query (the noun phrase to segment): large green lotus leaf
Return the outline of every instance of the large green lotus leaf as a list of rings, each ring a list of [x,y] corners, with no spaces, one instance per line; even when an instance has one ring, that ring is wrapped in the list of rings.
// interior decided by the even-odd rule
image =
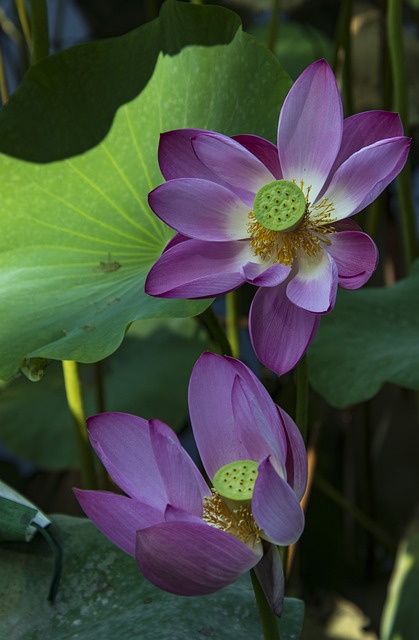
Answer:
[[[23,358],[43,357],[91,362],[102,359],[120,346],[127,324],[139,318],[193,315],[203,310],[209,301],[162,300],[150,297],[143,292],[145,276],[173,233],[148,209],[147,193],[162,181],[157,160],[159,134],[168,129],[197,126],[233,135],[242,132],[256,133],[273,139],[280,106],[291,82],[270,53],[250,36],[241,31],[237,17],[225,9],[168,2],[160,18],[121,38],[87,44],[61,53],[34,66],[0,117],[0,200],[1,204],[0,239],[1,264],[0,275],[0,341],[1,351],[0,376],[6,379],[16,372]]]
[[[414,389],[419,387],[419,262],[415,262],[410,276],[389,287],[372,288],[368,287],[358,291],[340,291],[335,309],[330,314],[322,319],[319,331],[309,350],[309,372],[311,384],[332,406],[343,408],[372,398],[386,381]]]
[[[418,605],[419,583],[419,524],[417,520],[410,529],[400,546],[383,613],[380,638],[384,640],[412,640],[419,637],[419,614]]]
[[[103,381],[106,410],[132,413],[148,419],[159,418],[178,431],[184,426],[187,416],[187,391],[190,374],[197,359],[208,344],[205,332],[199,330],[196,322],[191,319],[172,319],[168,320],[147,320],[135,322],[130,328],[121,348],[100,364]],[[0,389],[0,440],[19,458],[33,463],[41,468],[53,471],[75,468],[79,465],[75,443],[74,430],[65,396],[61,364],[53,362],[46,370],[45,376],[41,382],[34,384],[24,377],[14,379]],[[86,416],[98,413],[95,365],[80,365],[80,373],[82,377]]]
[[[210,596],[200,597],[180,597],[158,590],[141,576],[134,560],[112,545],[88,520],[55,515],[50,529],[63,548],[63,571],[61,581],[54,604],[48,603],[46,597],[53,568],[53,561],[43,540],[38,537],[28,545],[0,544],[0,615],[2,631],[5,637],[15,640],[40,640],[46,638],[89,640],[135,640],[176,640],[214,638],[221,640],[242,637],[254,640],[263,639],[249,577],[244,576],[232,585]],[[282,640],[299,640],[304,612],[303,602],[287,598],[280,624]]]

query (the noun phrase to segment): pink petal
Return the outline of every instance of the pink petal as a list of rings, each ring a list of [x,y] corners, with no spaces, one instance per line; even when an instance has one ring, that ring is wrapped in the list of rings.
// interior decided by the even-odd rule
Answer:
[[[403,127],[399,115],[395,113],[385,111],[375,110],[364,112],[353,115],[345,119],[343,123],[343,133],[341,146],[332,171],[333,174],[338,167],[352,155],[364,147],[383,140],[403,136]]]
[[[148,197],[150,207],[162,220],[175,229],[185,235],[197,239],[219,241],[244,239],[249,236],[247,228],[249,209],[232,191],[213,182],[196,178],[186,178],[173,180],[163,184],[150,193]]]
[[[190,239],[188,237],[183,235],[180,233],[176,233],[168,242],[166,246],[165,247],[163,252],[167,251],[174,246],[183,242]]]
[[[363,209],[377,197],[399,173],[405,164],[411,143],[410,138],[400,137],[375,143],[356,152],[339,167],[333,177],[329,186],[324,194],[334,206],[333,217],[338,220],[354,214]]]
[[[244,450],[242,455],[237,459],[247,459],[259,462],[267,456],[273,455],[279,470],[285,472],[286,439],[278,424],[278,415],[275,416],[274,421],[270,423],[270,414],[264,411],[264,407],[260,405],[257,398],[243,379],[236,377],[233,384],[232,395],[232,404],[235,423],[239,431]]]
[[[297,541],[304,529],[304,515],[295,493],[285,480],[279,476],[268,456],[259,465],[257,478],[255,484],[252,501],[252,512],[256,522],[273,544],[285,546]]]
[[[104,413],[89,418],[87,422],[90,441],[100,459],[117,485],[128,495],[145,501],[158,508],[164,508],[167,502],[166,493],[155,458],[151,440],[151,434],[148,421],[133,415],[121,413]],[[168,427],[162,423],[156,423],[165,437],[176,438],[174,432]]]
[[[268,549],[264,554],[260,562],[254,567],[254,571],[258,579],[264,593],[267,601],[275,615],[280,616],[283,608],[284,592],[284,576],[281,558],[277,547],[273,545],[269,545]]]
[[[255,295],[251,306],[249,318],[249,329],[252,344],[258,358],[265,366],[280,376],[293,368],[299,361],[306,351],[318,328],[320,321],[320,316],[305,310],[293,304],[287,297],[285,289],[287,284],[282,284],[275,288],[260,288]]]
[[[308,475],[307,452],[301,434],[297,426],[288,414],[278,406],[277,408],[283,423],[287,439],[287,448],[286,465],[287,481],[294,491],[299,501],[303,498],[306,488]]]
[[[253,255],[250,245],[247,241],[215,242],[207,242],[199,240],[190,239],[177,244],[162,254],[148,274],[145,285],[145,290],[148,294],[168,298],[207,298],[228,292],[240,286],[244,281],[240,273],[240,267],[249,261]]]
[[[329,311],[334,306],[337,289],[338,272],[334,260],[326,251],[321,250],[314,256],[308,256],[304,251],[300,251],[297,256],[298,266],[298,271],[289,282],[286,290],[287,296],[294,304],[308,311],[317,313]]]
[[[253,206],[254,196],[261,187],[275,179],[272,173],[251,153],[244,147],[232,139],[225,136],[211,134],[209,135],[200,135],[193,139],[192,144],[197,156],[205,166],[216,174],[222,180],[229,184],[234,191],[251,207]]]
[[[241,380],[245,382],[249,395],[255,398],[254,400],[263,411],[267,422],[275,435],[282,452],[282,457],[285,457],[286,449],[284,446],[286,435],[282,418],[278,423],[277,414],[277,407],[274,403],[271,397],[263,385],[253,372],[241,361],[231,357],[224,357],[234,369]]]
[[[203,498],[211,493],[204,480],[192,460],[183,448],[175,441],[166,437],[161,433],[155,421],[150,421],[151,437],[152,448],[166,495],[166,502],[177,508],[200,517],[202,513],[202,506]]]
[[[178,507],[201,515],[202,497],[208,493],[206,485],[188,454],[181,446],[175,433],[165,424],[157,420],[147,421],[132,415],[117,413],[104,413],[89,419],[88,426],[90,440],[101,460],[117,485],[131,497],[135,497],[162,511],[169,502]],[[176,473],[177,481],[173,482],[173,466],[176,462]]]
[[[204,523],[171,521],[139,531],[137,535],[136,557],[140,570],[148,580],[161,589],[180,595],[192,596],[210,594],[228,585],[241,575],[256,565],[260,559],[261,555],[230,534],[212,527]]]
[[[357,289],[367,282],[377,266],[378,258],[378,250],[373,240],[366,234],[359,231],[343,231],[329,235],[331,243],[327,250],[332,256],[337,266],[339,275],[338,281],[340,286],[347,289]]]
[[[73,489],[77,499],[88,517],[102,533],[116,545],[131,556],[135,556],[136,532],[142,528],[146,528],[164,521],[164,512],[136,499],[111,493],[99,491],[88,491]]]
[[[279,180],[283,177],[279,162],[278,151],[277,147],[270,142],[256,135],[248,135],[245,134],[241,135],[233,136],[233,139],[237,141],[262,162],[267,167],[274,177],[275,179]]]
[[[192,139],[201,134],[208,134],[208,130],[196,129],[181,129],[166,132],[160,135],[160,140],[158,154],[160,169],[165,179],[168,180],[187,177],[194,178],[199,178],[219,182],[214,173],[203,165],[201,161],[197,158],[192,146]]]
[[[284,178],[288,180],[304,181],[306,187],[311,186],[310,198],[312,202],[320,192],[335,161],[341,142],[343,122],[341,99],[334,75],[328,64],[323,60],[319,60],[308,67],[295,82],[284,102],[280,115],[278,131],[278,145],[280,162]]]
[[[288,276],[291,270],[292,269],[279,263],[266,267],[265,263],[248,262],[240,268],[240,273],[245,281],[256,286],[264,286],[273,287],[283,282]]]
[[[249,453],[243,438],[240,427],[234,416],[232,395],[233,385],[237,375],[236,371],[229,361],[220,356],[205,352],[198,360],[193,369],[189,385],[189,410],[194,436],[201,459],[208,476],[212,479],[215,473],[224,465],[230,462],[241,459],[249,459]]]

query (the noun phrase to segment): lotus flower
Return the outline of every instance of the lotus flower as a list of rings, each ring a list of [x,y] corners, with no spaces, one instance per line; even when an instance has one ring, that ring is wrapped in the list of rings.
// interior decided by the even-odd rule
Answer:
[[[307,475],[307,465],[304,445],[297,427],[287,414],[275,405],[262,385],[248,368],[238,360],[204,353],[193,368],[189,390],[189,404],[192,427],[204,468],[213,485],[211,490],[171,429],[162,422],[120,413],[106,413],[89,418],[88,429],[91,444],[115,482],[127,495],[118,495],[111,492],[74,490],[86,514],[109,539],[127,553],[135,557],[144,577],[160,588],[179,595],[203,595],[212,593],[233,582],[239,576],[253,567],[274,613],[280,614],[283,600],[283,575],[280,557],[276,545],[287,545],[297,540],[303,530],[304,518],[299,502],[305,490]]]
[[[367,281],[376,267],[377,251],[375,244],[349,217],[362,210],[375,199],[403,168],[411,141],[405,137],[398,114],[381,111],[364,112],[343,120],[341,99],[333,73],[325,61],[319,60],[306,69],[293,85],[282,107],[278,128],[278,147],[255,135],[241,135],[231,138],[211,131],[188,129],[166,132],[161,137],[159,152],[160,169],[167,181],[149,194],[149,203],[152,210],[178,233],[152,268],[146,281],[146,290],[150,295],[168,298],[204,298],[226,293],[248,282],[258,287],[250,309],[249,328],[254,350],[263,364],[280,375],[293,368],[307,349],[319,325],[321,315],[333,309],[338,285],[348,289],[357,289]]]

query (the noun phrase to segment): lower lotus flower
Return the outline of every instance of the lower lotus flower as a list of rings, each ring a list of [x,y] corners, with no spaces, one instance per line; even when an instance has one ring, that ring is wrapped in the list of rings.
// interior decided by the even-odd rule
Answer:
[[[376,268],[377,252],[374,242],[349,218],[369,205],[398,174],[405,163],[410,145],[397,114],[380,111],[365,112],[343,119],[340,95],[332,70],[324,60],[312,64],[296,81],[282,106],[278,128],[278,146],[254,135],[241,135],[231,138],[211,131],[187,129],[162,133],[159,150],[159,164],[166,182],[149,194],[150,208],[165,222],[178,232],[149,273],[145,288],[150,295],[171,298],[204,298],[226,293],[247,282],[258,287],[250,312],[249,327],[253,347],[260,360],[279,375],[291,369],[301,358],[319,326],[320,316],[333,308],[338,285],[348,289],[360,288]]]
[[[74,490],[85,513],[108,538],[127,553],[135,557],[144,576],[158,587],[178,595],[206,595],[222,588],[253,567],[272,609],[278,616],[281,612],[284,590],[282,565],[276,545],[287,545],[296,541],[303,531],[304,517],[299,502],[304,494],[307,478],[307,466],[305,448],[297,427],[287,414],[275,405],[262,385],[248,368],[237,360],[204,353],[193,368],[189,390],[189,408],[194,435],[205,470],[214,487],[209,487],[171,429],[159,420],[147,421],[131,415],[119,413],[101,414],[88,419],[89,440],[115,482],[127,495],[98,491]]]

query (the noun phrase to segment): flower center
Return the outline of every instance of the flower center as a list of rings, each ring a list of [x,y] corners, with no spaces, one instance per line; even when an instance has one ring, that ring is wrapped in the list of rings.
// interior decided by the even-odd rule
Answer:
[[[303,191],[305,182],[301,181],[298,188],[294,182],[280,180],[269,183],[257,192],[254,202],[254,210],[249,213],[247,227],[250,239],[250,244],[255,255],[265,262],[280,263],[286,266],[291,266],[298,252],[303,250],[307,256],[314,257],[321,249],[323,244],[331,245],[328,235],[334,233],[335,229],[330,225],[335,219],[331,217],[335,207],[327,198],[323,198],[312,207],[309,201],[310,186]],[[275,214],[275,208],[284,213]],[[276,189],[280,189],[280,194],[276,194]],[[274,201],[279,199],[279,205]]]
[[[255,217],[260,224],[268,230],[277,231],[291,231],[298,227],[303,218],[306,211],[306,199],[301,189],[293,182],[286,180],[277,180],[264,185],[255,195],[253,212]]]
[[[217,471],[213,479],[213,484],[215,489],[219,495],[228,500],[237,502],[250,501],[253,494],[254,484],[258,473],[257,469],[258,463],[251,460],[239,460],[223,466]]]
[[[203,510],[203,520],[208,524],[214,527],[229,533],[239,539],[250,547],[254,548],[261,545],[260,535],[261,531],[253,517],[249,506],[240,505],[236,508],[230,509],[219,494],[213,488],[211,496],[204,499]]]

